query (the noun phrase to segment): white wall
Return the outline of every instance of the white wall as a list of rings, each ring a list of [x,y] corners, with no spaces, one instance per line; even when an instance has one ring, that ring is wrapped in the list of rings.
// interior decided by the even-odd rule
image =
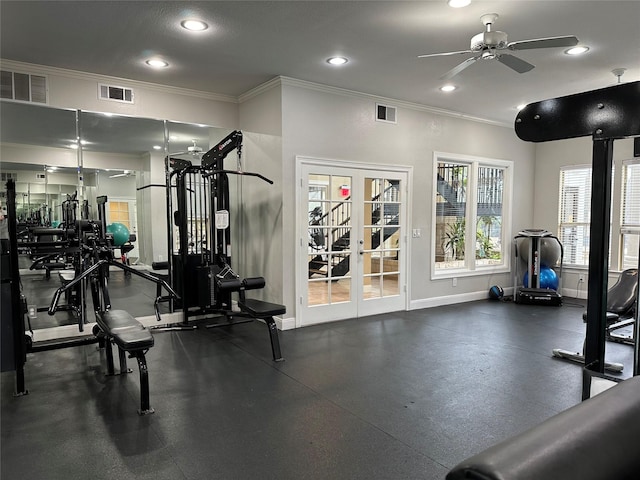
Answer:
[[[238,109],[237,100],[232,97],[144,83],[131,80],[12,61],[2,59],[3,69],[20,71],[48,76],[49,105],[53,107],[76,109],[99,112],[106,112],[137,117],[197,123],[232,129],[237,128],[238,120]],[[121,87],[132,88],[134,93],[134,104],[102,100],[98,99],[98,82]]]
[[[559,183],[560,169],[565,166],[582,165],[591,166],[593,143],[591,137],[577,138],[536,144],[535,161],[534,218],[535,228],[543,228],[558,234]],[[588,279],[585,269],[566,269],[563,273],[563,289],[565,294],[574,296],[578,293],[581,297],[586,298],[586,286]],[[614,172],[622,172],[622,161],[633,158],[633,139],[622,139],[614,141]],[[621,188],[619,175],[615,175],[617,181],[613,187],[612,197],[613,215],[619,215],[618,209],[621,204]],[[619,245],[616,238],[612,237],[612,257],[617,258]],[[580,287],[578,283],[578,275],[585,275],[585,283]],[[612,275],[612,279],[618,275]]]
[[[290,82],[284,82],[282,95],[283,127],[283,243],[283,280],[284,304],[294,307],[295,275],[294,269],[295,233],[295,155],[371,163],[405,165],[414,167],[413,177],[410,228],[421,228],[422,238],[410,239],[411,276],[409,281],[412,307],[428,306],[443,296],[472,294],[487,291],[492,284],[498,283],[508,286],[512,282],[509,274],[459,278],[457,287],[451,287],[451,280],[430,280],[431,248],[431,209],[435,196],[433,189],[433,151],[440,151],[508,160],[514,160],[513,232],[532,226],[533,218],[534,167],[535,145],[519,141],[511,127],[502,127],[433,113],[429,111],[402,106],[397,110],[397,124],[376,122],[374,118],[376,98],[346,93],[333,89],[310,88]],[[395,105],[390,100],[386,104]]]

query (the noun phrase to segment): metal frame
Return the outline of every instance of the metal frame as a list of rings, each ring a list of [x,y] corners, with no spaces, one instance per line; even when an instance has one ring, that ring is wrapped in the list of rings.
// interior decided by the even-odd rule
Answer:
[[[592,372],[599,376],[605,376],[606,306],[608,284],[608,253],[610,232],[608,227],[611,207],[611,180],[613,161],[613,144],[616,139],[640,136],[640,82],[636,81],[593,91],[547,100],[530,104],[519,112],[515,121],[515,132],[524,141],[541,142],[587,136],[593,137],[591,211],[587,323],[585,346],[585,366],[583,372],[583,400],[590,397]],[[636,342],[634,364],[634,375],[638,370],[638,346]]]

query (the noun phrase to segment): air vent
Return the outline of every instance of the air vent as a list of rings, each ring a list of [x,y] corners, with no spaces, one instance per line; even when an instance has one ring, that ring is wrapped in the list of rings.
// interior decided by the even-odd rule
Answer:
[[[376,104],[376,120],[378,121],[390,123],[397,123],[396,118],[396,107],[389,106],[381,104]]]
[[[122,87],[103,84],[98,84],[98,95],[101,100],[113,101],[134,104],[134,97],[133,90],[129,88]]]
[[[34,103],[46,104],[48,95],[47,78],[41,75],[36,75],[2,70],[0,73],[0,97],[4,99],[8,99]]]

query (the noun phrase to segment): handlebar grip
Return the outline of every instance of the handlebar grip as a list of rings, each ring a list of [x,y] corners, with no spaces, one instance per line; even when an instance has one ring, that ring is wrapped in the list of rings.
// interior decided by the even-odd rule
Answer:
[[[59,301],[62,291],[61,287],[55,291],[54,296],[48,310],[48,314],[51,316],[54,315],[57,309],[57,305]]]

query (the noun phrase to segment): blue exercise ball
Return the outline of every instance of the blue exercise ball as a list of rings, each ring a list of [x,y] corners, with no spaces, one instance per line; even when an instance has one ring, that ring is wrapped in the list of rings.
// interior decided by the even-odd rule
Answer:
[[[547,289],[557,290],[559,285],[558,277],[556,273],[553,269],[546,266],[542,265],[540,269],[539,280],[540,278],[540,288]],[[526,287],[528,284],[528,271],[524,273],[523,281],[523,285]]]
[[[130,234],[128,228],[122,223],[115,222],[107,226],[107,232],[113,235],[114,246],[121,246],[125,244],[129,240]]]

